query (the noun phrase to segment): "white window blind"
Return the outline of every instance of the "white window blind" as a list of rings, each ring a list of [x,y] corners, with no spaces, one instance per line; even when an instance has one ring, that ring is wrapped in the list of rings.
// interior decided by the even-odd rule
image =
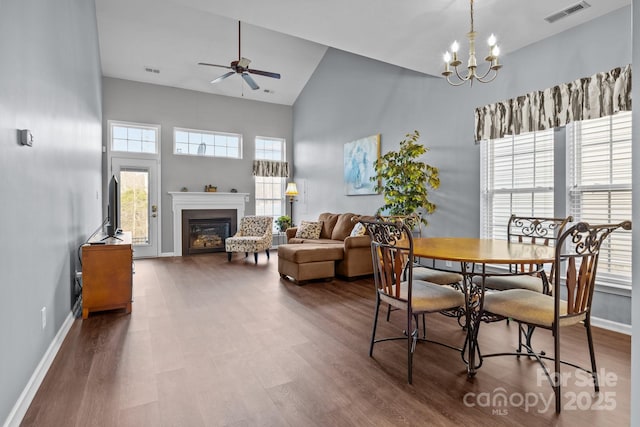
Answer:
[[[255,176],[255,189],[256,215],[272,216],[274,219],[274,232],[276,229],[275,221],[278,217],[286,214],[285,207],[285,198],[284,194],[285,188],[286,178],[280,177],[265,177]],[[286,161],[285,140],[281,138],[256,137],[255,142],[255,160],[263,160]]]
[[[615,115],[586,121],[577,122],[567,127],[567,158],[569,163],[567,172],[568,196],[568,209],[577,221],[585,221],[591,223],[615,223],[631,218],[632,155],[632,128],[630,112],[622,112]],[[631,232],[617,230],[605,242],[600,254],[598,269],[598,280],[631,286]]]
[[[553,217],[554,197],[553,193],[554,181],[554,165],[553,130],[546,130],[491,140],[481,144],[481,238],[507,239],[507,223],[511,215],[549,217]]]

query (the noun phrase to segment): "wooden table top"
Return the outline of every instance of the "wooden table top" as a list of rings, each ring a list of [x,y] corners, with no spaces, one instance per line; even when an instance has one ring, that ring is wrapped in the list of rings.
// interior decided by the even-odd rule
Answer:
[[[541,245],[515,243],[504,240],[454,237],[449,238],[443,237],[431,237],[427,238],[414,238],[414,256],[441,260],[496,264],[533,264],[554,262],[555,248]]]

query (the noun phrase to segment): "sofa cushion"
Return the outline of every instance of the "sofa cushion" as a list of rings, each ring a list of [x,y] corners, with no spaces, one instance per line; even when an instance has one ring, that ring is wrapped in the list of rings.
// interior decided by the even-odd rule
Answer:
[[[343,240],[349,236],[356,222],[352,221],[353,218],[359,216],[352,213],[345,213],[339,215],[338,219],[334,228],[332,232],[331,239],[336,240]]]
[[[295,238],[295,237],[288,240],[287,243],[292,244],[344,244],[344,241],[328,239],[311,239]]]
[[[320,238],[323,239],[331,239],[332,233],[338,219],[339,214],[334,214],[328,212],[319,214],[318,220],[323,222],[322,231],[321,229]]]
[[[301,222],[297,229],[295,237],[305,239],[319,239],[322,227],[322,222],[301,221]]]

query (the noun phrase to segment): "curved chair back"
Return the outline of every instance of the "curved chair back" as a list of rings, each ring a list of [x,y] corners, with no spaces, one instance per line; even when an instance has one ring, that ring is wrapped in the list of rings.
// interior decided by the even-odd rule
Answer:
[[[512,242],[532,244],[538,244],[548,246],[556,246],[558,238],[562,235],[567,224],[573,221],[573,217],[569,216],[565,218],[539,217],[533,217],[517,216],[512,214],[508,222],[507,231],[508,240]],[[519,264],[510,266],[512,272],[529,273],[536,271],[538,267],[534,265]],[[555,272],[555,268],[552,264],[548,278],[549,282],[553,283]]]
[[[272,234],[272,228],[273,218],[269,216],[246,216],[241,218],[240,225],[240,231],[242,236],[264,236],[269,235],[269,238]]]
[[[378,293],[385,299],[390,299],[400,303],[410,310],[412,274],[412,269],[405,270],[406,264],[413,265],[413,242],[410,229],[400,221],[395,223],[389,222],[372,222],[360,220],[365,226],[371,238],[372,256],[374,271],[374,279]]]
[[[563,274],[556,274],[553,288],[559,290],[562,284],[566,290],[566,295],[560,295],[562,292],[554,292],[555,308],[555,323],[562,322],[563,318],[579,316],[583,318],[589,316],[595,287],[596,275],[600,251],[604,242],[612,232],[619,228],[626,230],[631,230],[632,225],[630,221],[626,221],[616,224],[590,225],[585,222],[578,223],[570,228],[559,237],[557,242],[555,263]],[[562,314],[560,309],[561,297],[566,303],[566,314]],[[564,280],[560,277],[564,275]]]

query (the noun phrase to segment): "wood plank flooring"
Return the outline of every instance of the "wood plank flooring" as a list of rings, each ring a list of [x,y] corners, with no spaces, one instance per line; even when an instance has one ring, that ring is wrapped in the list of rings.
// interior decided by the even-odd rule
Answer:
[[[268,261],[262,253],[256,266],[251,258],[235,257],[230,264],[223,253],[185,257],[138,260],[135,264],[133,313],[127,316],[121,311],[92,314],[87,320],[76,320],[24,419],[23,426],[383,426],[414,425],[447,426],[579,426],[623,426],[629,424],[630,337],[595,328],[594,335],[599,369],[607,373],[598,398],[572,367],[562,367],[567,374],[563,412],[557,417],[552,402],[546,410],[540,399],[551,399],[553,395],[546,378],[539,379],[539,366],[525,358],[504,357],[487,359],[475,377],[469,379],[459,353],[440,346],[419,342],[414,358],[414,385],[406,383],[406,345],[404,341],[377,343],[373,358],[367,357],[374,305],[373,279],[321,281],[299,286],[278,277],[276,253]],[[503,322],[480,327],[480,343],[483,351],[514,349],[516,325]],[[427,319],[430,338],[461,346],[464,334],[453,319],[431,314]],[[578,325],[562,335],[564,356],[584,364],[589,363],[584,328]],[[378,335],[397,335],[402,329],[403,314],[394,312],[388,324],[381,315]],[[552,352],[551,333],[539,329],[534,336],[535,345]]]

